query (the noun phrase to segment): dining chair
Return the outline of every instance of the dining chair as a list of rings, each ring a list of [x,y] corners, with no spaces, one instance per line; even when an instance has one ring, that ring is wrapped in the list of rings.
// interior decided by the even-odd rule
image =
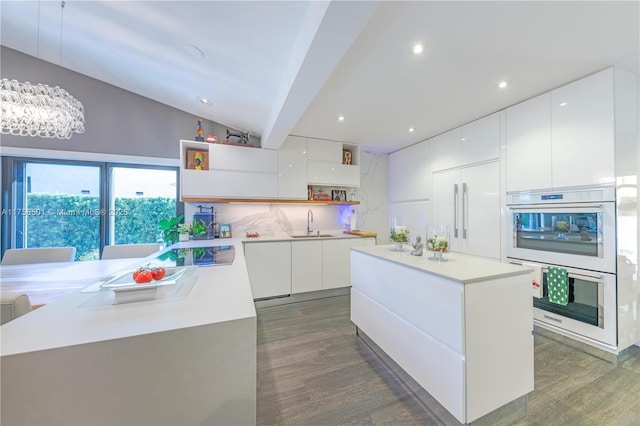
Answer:
[[[8,322],[14,319],[32,311],[32,306],[28,295],[21,293],[0,293],[0,325]]]
[[[133,244],[111,245],[105,246],[101,258],[102,260],[111,259],[136,258],[141,258],[146,257],[162,249],[162,245],[158,243],[150,243],[148,244]]]
[[[0,263],[2,265],[15,265],[41,263],[64,262],[70,262],[74,261],[76,253],[76,247],[45,247],[43,248],[33,248],[11,249],[7,249]]]

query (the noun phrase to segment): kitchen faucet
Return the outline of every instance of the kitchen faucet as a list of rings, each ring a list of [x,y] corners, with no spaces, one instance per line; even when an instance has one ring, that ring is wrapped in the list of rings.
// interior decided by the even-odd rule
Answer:
[[[313,231],[310,226],[311,223],[313,223],[313,213],[311,209],[309,209],[307,215],[307,235],[310,235]]]

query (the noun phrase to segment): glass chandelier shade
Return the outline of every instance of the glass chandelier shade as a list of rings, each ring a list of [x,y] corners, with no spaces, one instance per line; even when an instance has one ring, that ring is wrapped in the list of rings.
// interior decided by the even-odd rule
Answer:
[[[15,135],[49,138],[70,139],[73,133],[85,133],[83,104],[63,89],[57,86],[53,87],[43,84],[32,84],[28,82],[21,83],[16,80],[9,80],[3,77],[0,81],[0,117],[1,133]]]

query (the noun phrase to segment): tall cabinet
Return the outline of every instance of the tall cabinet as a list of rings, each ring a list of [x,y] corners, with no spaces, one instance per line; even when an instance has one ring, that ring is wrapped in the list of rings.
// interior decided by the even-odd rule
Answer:
[[[429,149],[432,174],[431,181],[431,225],[448,225],[451,231],[450,238],[450,250],[475,255],[497,259],[501,259],[500,163],[500,114],[496,113],[455,129],[431,139]]]

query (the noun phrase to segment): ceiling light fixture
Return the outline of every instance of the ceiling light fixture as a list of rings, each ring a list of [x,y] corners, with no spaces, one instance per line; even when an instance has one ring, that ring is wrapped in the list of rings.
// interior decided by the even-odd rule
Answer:
[[[203,97],[199,97],[201,98],[197,98],[199,102],[207,106],[211,106],[211,102],[207,99]]]
[[[344,121],[345,119],[345,117],[343,116],[339,116],[338,119],[340,121]]]
[[[414,132],[415,129],[412,127],[411,126],[408,130],[410,131],[408,132]]]
[[[420,43],[416,43],[413,48],[413,53],[417,55],[423,52],[424,50],[424,46]]]
[[[0,125],[2,134],[48,138],[70,139],[73,133],[85,133],[83,104],[65,90],[57,86],[51,87],[45,84],[34,84],[1,78],[0,83]],[[64,1],[61,1],[60,60],[62,55],[62,30]]]
[[[503,89],[507,87],[508,86],[508,82],[506,81],[501,81],[500,83],[499,81],[498,87],[501,89]]]

